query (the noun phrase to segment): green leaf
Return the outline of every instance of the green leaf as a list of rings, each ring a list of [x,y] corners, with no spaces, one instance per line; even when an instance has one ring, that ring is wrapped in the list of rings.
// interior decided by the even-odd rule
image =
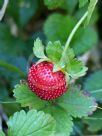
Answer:
[[[54,41],[56,42],[51,43],[53,42],[48,42],[46,49],[46,51],[48,58],[49,58],[54,62],[58,62],[60,59],[62,55],[63,47],[61,45],[60,41]]]
[[[22,26],[26,25],[31,18],[33,16],[34,16],[38,8],[38,0],[22,0],[20,3],[20,7],[19,11],[20,21],[21,25],[24,25]]]
[[[62,4],[63,6],[64,0],[58,0],[60,1],[56,0],[44,0],[44,4],[50,9],[55,9],[61,6]]]
[[[31,108],[40,109],[44,107],[46,107],[44,106],[48,103],[47,102],[42,100],[36,96],[34,92],[32,92],[26,84],[21,84],[19,85],[20,84],[16,85],[14,90],[13,90],[15,98],[16,96],[16,101],[21,104],[22,108],[23,107],[29,106]]]
[[[90,2],[88,8],[88,16],[86,22],[86,26],[88,24],[91,18],[93,12],[98,1],[99,0],[90,0]]]
[[[6,13],[13,18],[16,23],[19,24],[19,10],[20,0],[10,0],[7,7],[7,12]],[[16,9],[18,10],[15,10]]]
[[[6,24],[0,23],[0,31],[1,29],[0,34],[0,53],[2,53],[6,55],[15,57],[16,56],[20,56],[25,52],[26,48],[25,49],[26,44],[25,43],[22,39],[17,37],[17,38],[12,35],[9,28]]]
[[[23,111],[17,112],[11,117],[7,123],[8,127],[8,136],[24,136],[22,135],[29,136],[27,135],[32,136],[48,136],[54,134],[55,128],[55,124],[56,126],[55,120],[48,114],[46,114],[42,111],[37,112],[36,110],[30,110],[30,111],[26,113],[26,112],[22,110]]]
[[[102,102],[102,70],[98,70],[100,71],[97,71],[92,74],[88,76],[84,82],[84,90],[89,91],[91,94],[93,96],[97,99],[95,100]]]
[[[61,108],[57,106],[56,107],[52,106],[53,107],[48,107],[46,110],[45,108],[45,112],[49,113],[53,116],[56,121],[56,135],[67,136],[69,136],[73,129],[73,126],[72,117],[68,115],[66,111]]]
[[[46,21],[44,25],[44,30],[45,34],[48,39],[48,40],[53,42],[59,40],[59,38],[63,46],[63,43],[64,45],[71,31],[75,25],[76,23],[76,19],[73,18],[69,16],[65,16],[58,13],[57,13],[50,15]]]
[[[70,76],[73,78],[75,78],[75,79],[80,77],[86,74],[86,72],[88,68],[83,65],[85,64],[81,63],[83,62],[79,60],[75,58],[73,59],[68,63],[66,68],[67,72],[69,75]]]
[[[65,0],[64,6],[63,6],[65,10],[67,10],[69,14],[73,14],[77,6],[78,2],[78,0]]]
[[[84,116],[88,116],[88,114],[90,114],[96,109],[97,105],[94,98],[92,97],[88,97],[90,96],[83,94],[85,93],[81,91],[76,87],[75,86],[68,88],[68,91],[61,97],[57,100],[57,104],[63,108],[63,109],[67,111],[67,113],[73,116],[74,117],[80,117],[80,118]]]
[[[78,3],[78,0],[70,0],[72,1],[68,0],[58,0],[60,1],[56,0],[44,0],[44,4],[48,7],[48,9],[52,10],[53,9],[60,8],[66,10],[67,12],[72,14],[74,11]]]
[[[85,119],[84,120],[84,124],[85,122],[88,126],[88,130],[91,132],[95,132],[100,131],[102,130],[102,111],[98,111],[100,110],[97,111],[91,116]]]
[[[41,40],[38,38],[37,38],[35,42],[34,40],[34,45],[33,49],[34,55],[38,58],[46,59],[47,58],[44,53],[44,47]]]
[[[97,33],[94,28],[90,27],[86,27],[88,28],[81,28],[77,31],[73,40],[72,39],[72,43],[71,48],[72,46],[76,55],[82,55],[80,54],[84,53],[89,50],[95,47],[98,40],[98,36]]]
[[[0,136],[5,136],[4,132],[1,130],[0,131]]]
[[[21,109],[20,105],[14,101],[14,99],[11,99],[8,97],[8,99],[7,98],[2,100],[2,101],[7,101],[7,103],[2,104],[3,105],[3,110],[4,110],[4,112],[6,113],[7,117],[10,117],[12,114],[14,114],[16,111],[20,111]],[[8,101],[11,102],[11,103],[8,103]],[[14,102],[14,103],[13,103]],[[12,103],[12,104],[11,104]]]
[[[12,17],[13,17],[13,18],[15,22],[16,23],[21,26],[22,26],[26,25],[29,21],[35,14],[38,8],[38,0],[29,0],[31,1],[27,0],[13,0],[15,1],[11,0],[10,0],[7,7],[7,14]],[[15,10],[16,9],[18,10]]]
[[[88,0],[79,0],[79,7],[81,7],[85,6],[88,2]]]

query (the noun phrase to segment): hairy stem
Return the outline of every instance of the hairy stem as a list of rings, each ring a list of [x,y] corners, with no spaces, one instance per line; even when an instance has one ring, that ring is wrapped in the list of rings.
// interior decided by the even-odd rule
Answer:
[[[88,11],[86,12],[85,13],[79,21],[75,26],[69,36],[65,45],[64,51],[63,51],[61,59],[62,61],[65,56],[67,52],[67,50],[69,46],[74,35],[80,26],[83,22],[87,16],[88,15]]]

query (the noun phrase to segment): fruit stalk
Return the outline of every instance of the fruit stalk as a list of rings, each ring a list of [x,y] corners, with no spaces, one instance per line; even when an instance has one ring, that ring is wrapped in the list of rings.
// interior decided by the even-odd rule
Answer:
[[[63,59],[65,56],[67,52],[69,46],[74,35],[80,26],[83,22],[87,16],[88,15],[88,11],[86,12],[85,13],[75,26],[69,36],[65,45],[65,46],[64,50],[62,54],[61,61],[63,61]]]

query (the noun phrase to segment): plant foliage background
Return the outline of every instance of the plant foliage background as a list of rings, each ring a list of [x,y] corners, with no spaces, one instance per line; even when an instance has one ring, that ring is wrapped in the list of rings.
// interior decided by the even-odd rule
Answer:
[[[102,14],[102,1],[99,0],[96,7],[95,6],[96,0],[90,0],[90,5],[88,0],[45,0],[9,0],[5,15],[3,19],[0,23],[0,136],[5,136],[6,133],[9,136],[24,136],[22,135],[37,136],[35,135],[42,136],[59,135],[66,136],[70,135],[73,136],[98,135],[102,134],[102,69]],[[70,86],[69,90],[71,90],[59,99],[52,103],[40,100],[39,98],[30,91],[27,85],[23,80],[27,80],[27,75],[28,69],[32,63],[37,61],[32,52],[34,40],[39,37],[45,46],[50,40],[53,44],[51,45],[57,44],[53,42],[60,40],[63,47],[71,31],[75,25],[85,12],[88,8],[89,13],[88,17],[83,25],[79,28],[71,42],[70,47],[74,49],[75,55],[79,58],[85,63],[88,68],[87,74],[83,77],[75,81],[76,86]],[[53,49],[48,49],[48,51],[52,51],[52,56],[47,52],[50,58],[56,54]],[[76,67],[73,65],[72,69],[76,69],[76,73],[81,65],[77,62],[79,67]],[[0,7],[2,7],[3,1],[0,0]],[[99,108],[93,113],[97,106],[97,104]],[[60,52],[61,50],[59,47],[58,49]],[[54,57],[51,59],[55,59]],[[39,54],[39,48],[38,51]]]

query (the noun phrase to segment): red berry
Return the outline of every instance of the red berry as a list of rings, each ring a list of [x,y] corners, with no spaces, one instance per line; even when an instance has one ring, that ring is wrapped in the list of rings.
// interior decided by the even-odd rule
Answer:
[[[36,95],[40,97],[41,99],[48,100],[52,100],[62,95],[66,92],[67,88],[66,84],[65,75],[62,71],[53,72],[53,64],[51,62],[47,62],[45,61],[43,62],[42,62],[36,65],[34,63],[33,66],[29,69],[28,76],[28,84],[31,90],[36,93]]]

